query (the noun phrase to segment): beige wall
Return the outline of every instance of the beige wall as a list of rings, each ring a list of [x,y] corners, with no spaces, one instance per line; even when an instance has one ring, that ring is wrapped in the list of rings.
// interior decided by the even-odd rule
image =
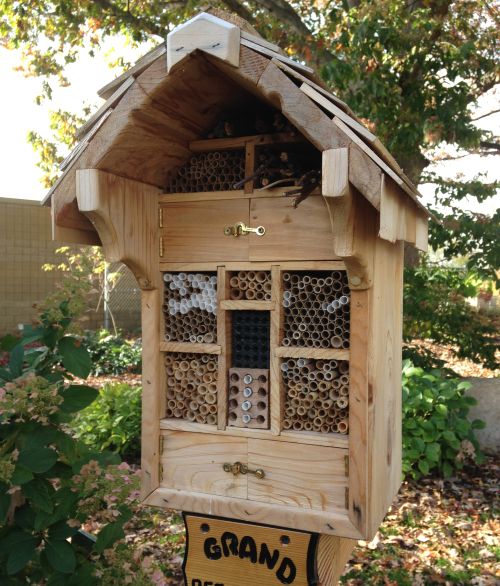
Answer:
[[[6,198],[0,198],[0,335],[15,331],[20,323],[29,323],[35,314],[33,304],[41,300],[54,289],[59,276],[54,272],[46,272],[41,269],[43,264],[57,262],[59,257],[54,251],[62,245],[52,241],[51,232],[50,210],[41,206],[39,202]],[[140,322],[140,296],[133,277],[128,270],[124,268],[125,276],[118,285],[111,301],[111,308],[116,307],[114,314],[118,327],[128,330],[138,329]],[[102,314],[93,317],[88,327],[100,327],[102,323]]]

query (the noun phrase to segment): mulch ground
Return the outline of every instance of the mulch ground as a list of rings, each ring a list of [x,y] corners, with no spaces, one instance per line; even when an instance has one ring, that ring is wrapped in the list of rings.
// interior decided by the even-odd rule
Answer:
[[[356,546],[341,583],[351,586],[379,585],[388,586],[472,585],[481,586],[500,585],[500,540],[499,501],[500,471],[498,461],[490,457],[481,467],[468,467],[456,477],[445,480],[428,478],[417,482],[405,482],[396,501],[376,536],[370,543],[361,542]],[[152,556],[160,563],[172,586],[183,585],[181,566],[185,543],[184,529],[181,517],[175,512],[165,512],[149,508],[142,508],[131,523],[127,533],[127,540],[145,556]]]

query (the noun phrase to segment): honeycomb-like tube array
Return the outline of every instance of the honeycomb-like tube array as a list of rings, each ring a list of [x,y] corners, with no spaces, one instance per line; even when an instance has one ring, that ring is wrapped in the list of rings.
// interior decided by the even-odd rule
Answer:
[[[240,271],[231,275],[229,283],[230,285],[230,300],[271,300],[271,273],[268,271]]]
[[[319,273],[287,272],[283,273],[283,293],[282,302],[284,309],[284,329],[282,341],[282,346],[299,346],[303,347],[349,349],[350,315],[350,293],[346,271],[333,271],[326,273]]]
[[[217,338],[216,327],[217,299],[217,276],[213,273],[164,273],[164,280],[165,284],[164,290],[165,340],[195,343],[215,343]]]
[[[230,151],[218,151],[193,155],[185,165],[180,168],[175,176],[170,179],[165,190],[170,193],[206,192],[233,190],[235,184],[240,182],[245,176],[245,155],[243,150],[232,150]]]
[[[299,358],[284,360],[281,365],[281,369],[285,390],[285,413],[283,425],[284,430],[307,431],[348,434],[349,380],[349,365],[347,361],[308,359]]]
[[[166,400],[167,398],[166,417],[186,420],[199,423],[215,425],[217,421],[217,387],[218,361],[217,356],[205,354],[185,353],[167,353],[165,360],[165,364],[167,379]]]

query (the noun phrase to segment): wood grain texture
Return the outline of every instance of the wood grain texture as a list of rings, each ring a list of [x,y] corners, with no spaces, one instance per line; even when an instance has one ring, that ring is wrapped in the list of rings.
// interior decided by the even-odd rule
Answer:
[[[307,348],[288,346],[279,346],[274,349],[274,355],[283,358],[314,358],[318,360],[349,360],[349,350],[338,350],[334,348]]]
[[[267,99],[271,101],[296,128],[313,144],[321,151],[333,148],[347,147],[350,141],[343,132],[338,129],[326,114],[311,101],[286,75],[281,69],[271,62],[260,77],[257,87]]]
[[[209,495],[216,495],[241,498],[247,498],[247,478],[242,475],[236,476],[223,470],[223,464],[227,462],[232,463],[239,461],[243,463],[247,463],[247,439],[230,437],[225,434],[214,435],[205,433],[201,444],[199,434],[173,431],[163,431],[164,450],[161,460],[163,473],[160,487],[171,488],[179,491],[200,492]]]
[[[283,442],[277,443],[267,440],[248,439],[248,466],[252,469],[262,468],[266,474],[262,480],[248,474],[248,498],[251,500],[310,509],[327,511],[340,508],[344,506],[347,481],[344,462],[345,450],[316,446],[310,446]]]
[[[350,358],[349,373],[350,378],[349,393],[349,518],[362,534],[366,534],[368,518],[368,498],[369,456],[367,451],[371,449],[368,415],[370,396],[375,391],[368,388],[368,359],[371,312],[371,290],[351,290]]]
[[[365,289],[371,286],[373,266],[373,243],[376,237],[376,232],[378,225],[378,216],[375,209],[352,187],[347,194],[340,198],[323,198],[329,210],[332,228],[334,253],[343,259],[346,264],[349,280],[350,289]]]
[[[217,269],[217,342],[221,349],[221,353],[218,363],[217,394],[218,416],[217,426],[219,430],[224,431],[226,428],[228,413],[228,370],[231,365],[232,342],[231,335],[231,327],[230,314],[221,308],[221,302],[229,297],[230,288],[228,275],[224,266],[219,266]]]
[[[281,361],[279,357],[272,350],[280,344],[283,334],[284,312],[282,302],[283,286],[282,282],[281,271],[279,265],[273,265],[271,269],[272,295],[272,302],[275,309],[271,312],[270,339],[270,381],[271,403],[271,430],[274,435],[280,435],[284,411],[285,393],[283,380],[280,369]]]
[[[241,149],[248,145],[260,146],[276,144],[286,144],[301,143],[305,142],[303,138],[297,134],[287,133],[274,133],[272,134],[261,134],[236,137],[232,137],[205,139],[201,139],[190,142],[189,147],[190,151],[195,152],[208,152],[218,150],[224,150]]]
[[[334,254],[332,243],[332,229],[324,200],[321,196],[311,196],[294,209],[292,200],[287,198],[279,199],[260,199],[251,201],[250,212],[250,226],[264,225],[266,232],[264,236],[249,235],[250,248],[249,257],[251,261],[314,260],[330,260]]]
[[[217,344],[200,343],[170,342],[160,342],[160,350],[164,352],[183,352],[205,354],[221,354],[221,346]]]
[[[164,411],[162,399],[166,383],[162,357],[159,351],[160,331],[160,321],[158,317],[161,313],[162,299],[161,288],[162,284],[158,275],[154,281],[155,289],[141,291],[142,340],[142,403],[141,444],[141,499],[145,498],[159,486],[160,458],[159,447],[160,419]]]
[[[217,201],[237,199],[248,198],[269,198],[271,197],[282,198],[284,193],[296,188],[295,187],[284,187],[279,187],[262,190],[254,190],[253,193],[246,193],[242,190],[203,192],[176,193],[162,194],[158,200],[162,203],[198,201]]]
[[[273,436],[270,430],[265,430],[241,428],[226,428],[226,430],[217,430],[215,426],[197,423],[184,420],[170,419],[162,419],[160,422],[160,429],[169,430],[217,434],[222,433],[236,437],[244,437],[258,439],[271,439],[274,441],[278,441],[316,446],[316,445],[335,448],[348,449],[349,439],[347,435],[337,434],[327,434],[311,432],[304,432],[282,431],[279,436]]]
[[[225,517],[258,523],[271,524],[292,529],[298,529],[333,535],[337,535],[355,539],[362,539],[360,533],[350,522],[344,509],[339,509],[334,511],[302,510],[295,507],[255,502],[244,499],[226,497],[201,493],[190,493],[173,489],[159,488],[148,497],[144,504],[166,508],[179,509],[193,512]]]
[[[153,288],[154,273],[156,272],[156,251],[158,247],[156,196],[160,190],[152,186],[129,180],[95,169],[77,171],[77,198],[80,211],[90,219],[99,235],[108,262],[122,262],[130,268],[142,289]]]
[[[369,417],[368,432],[370,451],[368,487],[369,491],[368,506],[370,513],[367,533],[370,538],[374,535],[399,489],[401,482],[401,454],[402,444],[401,429],[402,423],[401,382],[403,256],[403,243],[392,244],[377,238],[375,249],[375,262],[371,314],[371,332],[368,356],[368,388],[373,390],[369,395],[368,412]]]
[[[313,538],[311,534],[266,526],[237,522],[227,519],[218,519],[211,516],[199,516],[188,514],[185,519],[187,538],[184,571],[187,585],[196,584],[234,586],[275,586],[280,582],[276,576],[285,558],[294,569],[293,574],[288,565],[284,564],[283,581],[289,582],[293,579],[293,586],[311,586],[314,582],[313,568],[314,560],[309,558],[315,554]],[[236,536],[238,545],[245,544],[250,536],[255,548],[255,561],[251,558],[247,548],[236,549],[235,554],[221,555],[220,558],[208,560],[205,551],[205,544],[207,539],[220,546],[223,541],[223,535]],[[261,548],[261,544],[266,544],[270,556],[277,553],[277,559],[274,567],[259,561]],[[287,536],[287,542],[283,543],[283,536]],[[238,551],[242,551],[243,555],[238,555]]]
[[[329,271],[338,270],[346,270],[345,262],[338,260],[332,260],[330,261],[284,261],[280,262],[280,266],[285,270],[293,271],[298,270],[325,270]],[[217,269],[218,262],[194,263],[175,263],[159,262],[161,272],[176,271],[212,271]],[[225,266],[228,271],[250,270],[270,270],[273,262],[226,262]]]
[[[251,310],[258,311],[269,311],[273,310],[275,305],[273,301],[247,300],[233,300],[227,299],[221,301],[220,308],[224,310],[240,310],[247,311]]]
[[[353,550],[357,543],[355,540],[327,535],[321,535],[319,540],[316,559],[317,563],[318,586],[336,586],[345,570],[345,566],[351,557]]]
[[[217,202],[210,201],[204,202],[186,202],[162,204],[163,214],[163,226],[162,233],[165,248],[163,260],[169,262],[185,262],[230,261],[248,261],[248,254],[249,240],[247,236],[234,237],[224,235],[225,226],[231,226],[241,221],[247,223],[249,215],[249,200],[230,200],[221,205]]]
[[[349,148],[340,148],[338,149],[329,149],[322,152],[322,195],[325,197],[342,197],[348,192],[349,186]]]

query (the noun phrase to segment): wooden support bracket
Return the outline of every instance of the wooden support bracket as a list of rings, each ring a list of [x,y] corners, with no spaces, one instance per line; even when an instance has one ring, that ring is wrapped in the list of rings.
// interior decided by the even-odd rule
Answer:
[[[106,259],[111,262],[122,262],[128,266],[134,274],[141,289],[154,289],[154,266],[155,254],[158,249],[157,242],[157,196],[161,191],[156,187],[120,177],[97,169],[85,169],[76,172],[76,185],[78,208],[93,224],[102,242]]]
[[[333,253],[345,262],[348,272],[350,288],[356,290],[368,289],[372,283],[373,261],[373,252],[369,244],[376,235],[378,213],[370,204],[349,182],[349,148],[330,149],[323,152],[323,196],[329,211],[333,235]]]

